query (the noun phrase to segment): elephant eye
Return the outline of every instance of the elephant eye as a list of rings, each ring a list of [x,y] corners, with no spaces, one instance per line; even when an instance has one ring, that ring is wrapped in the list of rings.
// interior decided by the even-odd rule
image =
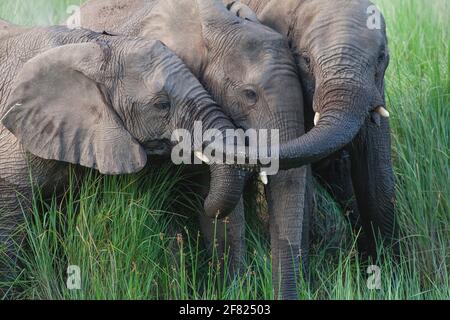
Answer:
[[[300,69],[302,69],[308,72],[312,71],[311,70],[311,59],[309,55],[306,51],[303,51],[303,52],[296,57],[295,56],[298,66],[299,64]]]
[[[306,65],[309,67],[311,63],[311,61],[309,57],[310,56],[304,56],[303,58]]]
[[[243,91],[246,101],[251,105],[252,105],[256,104],[258,100],[258,96],[257,92],[254,89],[248,88]]]
[[[168,101],[162,101],[157,104],[158,108],[162,110],[167,110],[171,108],[171,103]]]
[[[381,50],[377,60],[379,62],[377,63],[382,63],[384,61],[386,57],[386,52],[384,48],[383,50]]]

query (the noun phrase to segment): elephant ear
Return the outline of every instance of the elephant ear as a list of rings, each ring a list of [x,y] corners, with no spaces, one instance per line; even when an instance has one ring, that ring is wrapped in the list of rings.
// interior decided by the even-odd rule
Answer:
[[[229,11],[242,19],[250,21],[257,23],[260,23],[255,12],[249,7],[239,1],[233,1],[227,4],[227,8]]]
[[[144,149],[124,127],[122,122],[112,107],[101,82],[95,80],[114,76],[105,74],[106,70],[114,68],[105,68],[105,49],[94,43],[67,45],[50,50],[37,56],[26,63],[16,78],[8,105],[10,110],[1,121],[4,126],[20,140],[26,150],[41,158],[67,162],[97,169],[102,173],[111,175],[138,172],[145,166],[147,159]]]

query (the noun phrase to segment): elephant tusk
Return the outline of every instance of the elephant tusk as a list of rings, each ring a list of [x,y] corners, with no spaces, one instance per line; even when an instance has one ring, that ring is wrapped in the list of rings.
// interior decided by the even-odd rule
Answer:
[[[314,119],[314,126],[318,126],[317,125],[320,119],[320,113],[316,113]]]
[[[268,177],[266,172],[262,171],[262,173],[261,171],[259,175],[261,182],[265,185],[269,184],[268,183]]]
[[[208,157],[207,157],[200,151],[195,151],[194,153],[196,157],[202,161],[203,162],[207,164],[209,164],[210,161]]]
[[[378,113],[381,117],[385,118],[389,118],[390,116],[390,114],[384,107],[380,106],[376,108],[375,112]]]

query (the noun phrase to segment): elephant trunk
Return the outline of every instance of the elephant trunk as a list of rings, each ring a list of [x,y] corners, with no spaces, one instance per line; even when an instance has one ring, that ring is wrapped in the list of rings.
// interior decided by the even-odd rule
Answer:
[[[325,85],[319,88],[316,93],[315,106],[316,111],[320,114],[320,119],[315,127],[306,134],[296,139],[290,141],[280,146],[280,167],[283,169],[288,169],[319,161],[350,143],[360,130],[367,116],[372,103],[369,98],[371,95],[363,85],[338,84],[338,81],[331,85]]]
[[[247,180],[250,175],[250,172],[242,170],[238,167],[229,165],[212,163],[210,166],[210,184],[209,193],[205,201],[204,206],[205,214],[209,217],[222,219],[229,215],[237,205],[242,195]],[[213,142],[218,144],[225,143],[227,135],[227,130],[234,130],[236,129],[229,118],[225,115],[219,106],[208,96],[197,96],[193,107],[189,108],[190,112],[183,115],[189,119],[184,125],[191,133],[205,135],[206,131],[213,129],[222,135],[223,140]],[[201,130],[195,130],[195,122],[201,123]],[[194,137],[199,141],[203,141],[203,137]],[[199,146],[193,145],[194,149]]]
[[[243,193],[245,185],[251,173],[233,168],[229,166],[212,164],[210,167],[210,184],[209,193],[205,201],[204,207],[206,215],[212,218],[222,219],[229,215],[234,210],[240,199]]]
[[[373,123],[369,118],[366,123],[350,148],[353,182],[356,197],[358,202],[364,233],[367,239],[367,251],[372,257],[377,258],[377,241],[380,240],[386,248],[391,248],[395,256],[398,256],[400,252],[399,243],[399,228],[395,212],[395,183],[391,155],[391,144],[389,123],[387,119],[383,119],[379,125]]]
[[[250,176],[250,172],[241,170],[236,165],[236,167],[224,164],[213,164],[210,165],[210,184],[209,193],[205,201],[204,206],[205,214],[209,217],[222,219],[229,215],[234,209],[238,203],[243,193],[247,181]],[[226,131],[229,129],[236,129],[223,115],[221,111],[214,121],[205,121],[211,123],[208,127],[219,130],[226,141]],[[210,118],[213,114],[209,113]]]

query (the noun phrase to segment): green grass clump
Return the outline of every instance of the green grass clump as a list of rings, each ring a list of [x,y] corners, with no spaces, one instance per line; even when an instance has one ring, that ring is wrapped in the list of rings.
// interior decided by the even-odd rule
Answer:
[[[21,298],[66,299],[273,299],[269,244],[260,222],[249,219],[247,269],[239,279],[229,281],[221,265],[209,259],[203,247],[194,217],[181,217],[177,204],[186,203],[186,195],[180,185],[186,184],[185,175],[167,168],[128,177],[101,177],[93,175],[83,180],[80,189],[70,188],[63,199],[43,205],[37,192],[34,214],[27,222],[28,247],[23,254],[24,272],[17,280]],[[387,20],[390,44],[391,64],[387,74],[387,96],[391,113],[394,164],[397,182],[397,211],[402,231],[402,257],[398,264],[388,259],[381,263],[381,290],[368,290],[366,266],[360,263],[354,252],[354,240],[341,236],[349,230],[336,207],[324,192],[319,192],[316,214],[337,230],[331,239],[314,245],[311,260],[311,281],[301,283],[299,294],[302,299],[448,299],[450,295],[450,207],[449,132],[450,110],[449,106],[450,86],[449,64],[450,60],[448,14],[450,7],[449,0],[377,0]],[[46,1],[5,0],[0,3],[0,17],[21,24],[53,24],[65,19],[67,5],[82,2],[58,0]],[[82,272],[82,290],[72,292],[66,288],[67,265],[79,265]]]

